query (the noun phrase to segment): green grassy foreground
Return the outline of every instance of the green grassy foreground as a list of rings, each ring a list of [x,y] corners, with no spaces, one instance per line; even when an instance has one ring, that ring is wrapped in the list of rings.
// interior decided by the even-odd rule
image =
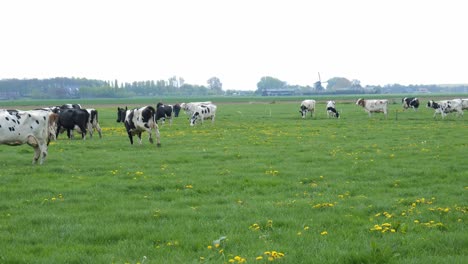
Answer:
[[[300,119],[298,102],[278,102],[271,104],[262,103],[219,104],[215,125],[207,122],[202,126],[190,127],[184,112],[171,126],[165,125],[160,128],[162,148],[149,144],[146,133],[142,145],[130,145],[122,124],[116,123],[116,110],[113,106],[98,108],[104,138],[69,141],[63,134],[49,146],[49,155],[43,166],[31,166],[32,148],[0,146],[0,263],[311,263],[466,263],[468,250],[466,223],[468,180],[468,164],[467,119],[450,116],[445,120],[431,118],[434,112],[423,107],[417,112],[402,112],[400,104],[393,104],[387,121],[380,113],[371,118],[360,108],[352,104],[337,104],[343,116],[339,120],[326,118],[325,105],[320,102],[315,119]]]

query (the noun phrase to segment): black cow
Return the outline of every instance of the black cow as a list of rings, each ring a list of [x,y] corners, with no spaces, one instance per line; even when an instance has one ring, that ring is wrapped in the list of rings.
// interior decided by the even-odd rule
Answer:
[[[86,139],[86,130],[89,118],[89,114],[86,110],[82,109],[62,109],[59,114],[57,125],[56,137],[58,138],[61,128],[67,129],[67,134],[68,138],[71,138],[71,130],[78,126],[81,132],[83,139]]]
[[[167,117],[169,120],[170,125],[172,125],[172,120],[174,112],[173,106],[171,105],[164,104],[160,102],[159,102],[156,107],[155,121],[158,122],[160,119],[163,125]]]
[[[155,121],[155,111],[154,107],[150,106],[146,106],[141,108],[137,108],[130,110],[118,107],[117,112],[117,122],[123,122],[124,124],[130,140],[130,143],[133,144],[133,136],[136,135],[138,136],[140,145],[142,142],[141,135],[143,131],[148,131],[149,135],[149,139],[150,143],[153,143],[152,132],[153,127],[156,135],[157,142],[157,146],[161,146],[160,139],[160,135],[157,123]]]
[[[407,108],[412,108],[416,111],[418,108],[420,103],[418,98],[410,97],[411,98],[406,97],[402,99],[402,102],[404,110],[409,109]]]
[[[178,117],[179,115],[179,111],[180,113],[181,108],[180,104],[176,104],[173,106],[174,116],[174,117]]]

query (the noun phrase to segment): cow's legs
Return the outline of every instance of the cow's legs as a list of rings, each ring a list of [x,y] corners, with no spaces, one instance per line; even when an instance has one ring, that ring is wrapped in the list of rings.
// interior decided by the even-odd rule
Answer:
[[[131,145],[133,145],[133,137],[131,132],[128,132],[128,134]]]
[[[83,141],[84,140],[86,140],[86,136],[87,130],[86,132],[86,127],[82,126],[80,126],[81,133]]]
[[[157,144],[158,148],[159,147],[161,146],[160,139],[160,133],[158,127],[155,128],[155,133]]]
[[[102,131],[100,125],[97,123],[95,126],[96,130],[98,131],[99,137],[100,138],[102,138]]]
[[[142,142],[142,137],[141,139],[142,132],[138,132],[137,135],[137,136],[139,140],[139,143],[141,146]],[[150,140],[151,144],[152,143],[152,139],[151,138]],[[150,139],[151,137],[151,135],[150,133]]]

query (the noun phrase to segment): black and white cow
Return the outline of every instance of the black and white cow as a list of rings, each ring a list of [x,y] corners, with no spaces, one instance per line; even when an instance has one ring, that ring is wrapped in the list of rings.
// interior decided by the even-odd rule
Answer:
[[[79,127],[81,135],[82,135],[82,139],[86,139],[87,127],[88,127],[89,115],[88,111],[82,109],[78,109],[72,108],[74,109],[61,109],[59,115],[57,126],[56,137],[57,138],[62,128],[66,130],[68,138],[72,138],[71,131],[77,126]]]
[[[328,101],[326,106],[327,114],[328,118],[333,117],[339,118],[339,114],[337,110],[336,109],[336,105],[335,101]]]
[[[83,110],[86,110],[89,114],[89,118],[87,124],[87,131],[89,134],[90,138],[92,138],[95,130],[96,131],[97,131],[99,135],[99,138],[102,138],[102,130],[99,123],[98,118],[98,112],[96,109],[92,108],[87,108]],[[81,131],[79,127],[77,126],[76,125],[74,129],[77,130],[78,133],[81,133]]]
[[[152,132],[153,128],[155,131],[157,142],[157,146],[161,146],[160,139],[160,135],[157,123],[155,121],[155,111],[154,107],[150,106],[144,106],[146,107],[137,108],[130,110],[126,108],[122,108],[118,107],[117,112],[117,122],[121,122],[124,123],[131,144],[133,145],[133,136],[136,135],[139,139],[139,143],[142,144],[141,134],[146,130],[149,134],[149,139],[150,143],[153,143]]]
[[[305,100],[301,102],[300,109],[299,113],[300,112],[303,119],[306,118],[307,114],[307,112],[311,112],[311,116],[314,117],[315,115],[315,109],[316,101],[312,99],[308,100]]]
[[[35,164],[39,161],[42,165],[48,153],[49,131],[49,117],[50,113],[47,111],[24,111],[16,110],[12,111],[4,110],[0,110],[0,144],[4,144],[14,146],[25,144],[27,144],[34,148],[34,155],[32,163]]]
[[[189,117],[193,116],[193,114],[196,108],[201,105],[208,105],[213,103],[211,101],[207,101],[205,102],[196,102],[182,103],[180,104],[181,110],[182,108]]]
[[[211,119],[213,124],[215,119],[217,106],[213,104],[202,104],[197,106],[192,109],[193,113],[191,118],[190,121],[190,126],[194,126],[196,124],[197,120],[200,120],[202,125],[204,119]]]
[[[169,124],[172,125],[173,115],[174,117],[174,112],[173,105],[169,105],[159,102],[156,107],[156,118],[155,116],[156,123],[161,120],[161,124],[164,124],[165,120],[168,119],[169,119]]]
[[[418,108],[420,104],[419,101],[419,99],[414,97],[406,97],[402,99],[402,101],[403,109],[405,110],[409,108],[411,108],[416,111]]]
[[[435,111],[433,117],[435,118],[437,114],[441,114],[441,118],[444,119],[447,114],[452,112],[456,112],[458,117],[459,116],[463,116],[462,104],[462,100],[460,99],[456,99],[452,100],[448,100],[434,101],[432,100],[428,101],[427,106],[429,108],[433,108]]]

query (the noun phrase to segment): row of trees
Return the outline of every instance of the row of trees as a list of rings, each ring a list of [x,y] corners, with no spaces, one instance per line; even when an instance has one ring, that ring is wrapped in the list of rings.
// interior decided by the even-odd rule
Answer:
[[[361,86],[360,80],[351,80],[341,77],[334,77],[325,82],[318,81],[311,86],[290,85],[286,82],[270,76],[262,77],[258,83],[256,91],[223,90],[221,79],[214,77],[208,79],[206,85],[197,85],[187,84],[183,78],[175,76],[167,80],[149,81],[143,81],[128,83],[120,83],[116,80],[112,81],[95,80],[83,78],[20,79],[6,79],[0,80],[0,99],[30,98],[35,99],[70,98],[118,98],[140,96],[205,96],[238,95],[293,95],[330,94],[395,93],[452,92],[461,93],[468,92],[468,86],[462,85],[447,87],[436,85],[413,85],[405,86],[397,84],[382,86]]]
[[[219,78],[215,77],[210,78],[205,86],[186,84],[183,78],[174,76],[167,80],[149,81],[143,81],[119,84],[118,80],[112,81],[93,80],[84,78],[62,78],[40,79],[6,79],[0,80],[0,99],[30,98],[35,99],[72,98],[114,98],[140,96],[212,96],[223,95],[222,84]]]

